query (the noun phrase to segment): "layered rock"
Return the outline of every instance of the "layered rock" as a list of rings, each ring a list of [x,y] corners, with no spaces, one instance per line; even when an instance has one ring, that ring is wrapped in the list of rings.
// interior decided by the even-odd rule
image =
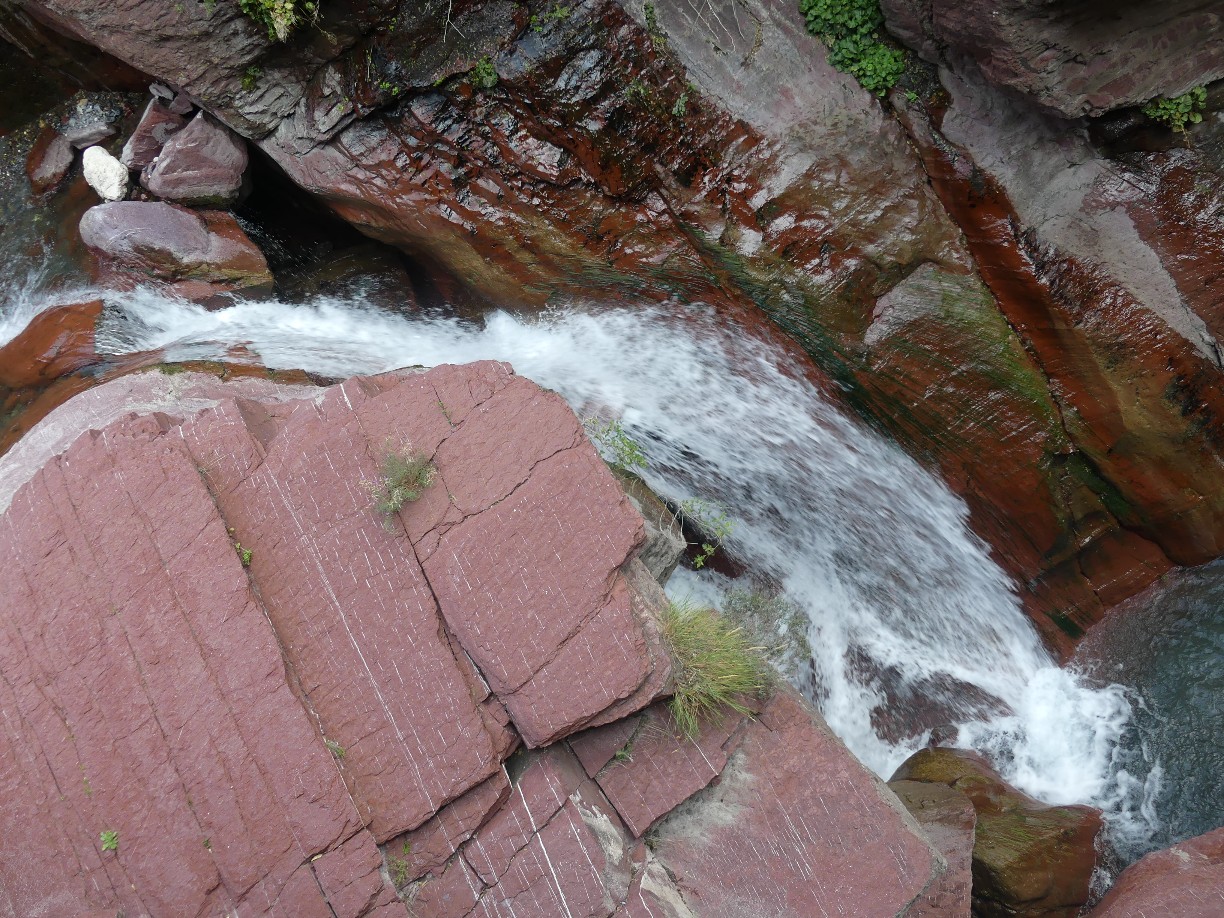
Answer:
[[[1147,855],[1124,871],[1109,892],[1090,914],[1094,918],[1129,918],[1140,915],[1151,918],[1210,918],[1220,914],[1224,898],[1224,828]]]
[[[0,615],[11,638],[0,647],[5,727],[0,736],[0,827],[14,847],[0,866],[0,900],[12,914],[86,915],[105,909],[161,916],[218,911],[304,915],[726,915],[767,902],[773,915],[810,915],[853,901],[862,915],[903,915],[941,875],[945,865],[895,800],[788,689],[766,703],[755,720],[732,715],[690,740],[678,737],[659,706],[634,714],[666,689],[669,662],[654,633],[660,590],[634,556],[644,537],[638,517],[563,402],[496,363],[352,380],[329,388],[149,371],[110,382],[57,409],[0,462],[0,556],[9,575],[0,586]],[[385,522],[373,510],[364,480],[377,478],[380,455],[409,441],[432,457],[438,476],[422,497]],[[521,739],[530,745],[569,734],[571,740],[508,758]]]
[[[960,0],[880,0],[889,31],[935,64],[966,57],[974,61],[991,83],[1025,94],[1047,109],[1067,118],[1100,114],[1111,109],[1139,104],[1160,95],[1175,96],[1197,85],[1224,78],[1224,33],[1219,4],[1213,0],[1173,0],[1156,5],[1139,2],[1121,4],[1094,0],[1011,0],[967,3]]]
[[[89,209],[80,220],[81,240],[99,255],[105,269],[128,278],[128,284],[149,279],[176,284],[190,296],[227,291],[253,291],[270,289],[272,279],[265,257],[230,213],[219,211],[193,212],[167,203],[130,201],[105,204]]]
[[[1088,901],[1097,855],[1094,842],[1102,827],[1101,811],[1085,806],[1047,806],[1005,783],[978,753],[945,748],[927,748],[911,756],[892,777],[893,786],[914,782],[945,785],[969,799],[977,818],[973,834],[972,875],[973,914],[988,918],[1017,916],[1074,918]],[[900,789],[911,806],[922,809],[925,801],[911,788]],[[951,811],[939,822],[956,824],[955,802],[946,803]]]

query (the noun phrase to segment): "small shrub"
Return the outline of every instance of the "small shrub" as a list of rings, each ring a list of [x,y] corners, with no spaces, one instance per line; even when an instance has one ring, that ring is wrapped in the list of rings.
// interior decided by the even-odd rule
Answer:
[[[646,468],[647,462],[646,456],[640,445],[632,437],[627,434],[619,420],[604,421],[600,418],[592,416],[582,420],[585,431],[607,463],[613,467],[622,471],[632,473]]]
[[[403,857],[392,855],[388,857],[388,864],[392,882],[397,890],[407,885],[411,877],[409,876],[410,868],[406,859],[411,855],[411,844],[405,841],[402,851]]]
[[[1141,108],[1144,115],[1170,128],[1176,133],[1185,133],[1188,124],[1197,124],[1203,120],[1201,112],[1206,108],[1206,88],[1196,87],[1177,97],[1156,99]]]
[[[669,602],[663,613],[663,632],[673,660],[674,691],[669,707],[674,722],[682,733],[691,738],[696,736],[702,723],[728,708],[744,715],[752,713],[743,701],[746,697],[763,696],[769,690],[774,678],[760,648],[751,644],[745,631],[711,609],[678,602]]]
[[[256,22],[264,26],[272,40],[285,41],[290,33],[303,22],[308,20],[313,21],[317,16],[317,0],[239,0],[241,10]]]
[[[117,831],[111,830],[103,830],[100,834],[101,847],[103,852],[117,851],[119,842],[119,835]]]
[[[406,445],[396,448],[388,444],[380,466],[378,481],[364,483],[373,500],[373,509],[384,517],[390,526],[393,517],[407,504],[418,500],[436,478],[436,468],[425,454],[411,450]]]
[[[882,42],[880,33],[885,21],[877,0],[800,0],[800,11],[804,14],[809,32],[819,37],[830,48],[829,61],[835,69],[852,74],[868,92],[881,96],[896,83],[905,70],[905,57],[903,52]]]
[[[541,15],[532,14],[529,23],[533,31],[539,33],[543,32],[548,23],[560,21],[567,19],[571,13],[570,7],[559,5],[554,6],[552,10]]]
[[[723,506],[717,502],[699,498],[692,498],[680,502],[679,507],[682,517],[700,531],[704,538],[700,545],[700,549],[693,559],[693,567],[700,570],[730,536],[734,529],[734,523]]]
[[[498,76],[493,61],[488,55],[478,60],[472,71],[472,82],[478,88],[487,90],[494,88],[498,83]]]

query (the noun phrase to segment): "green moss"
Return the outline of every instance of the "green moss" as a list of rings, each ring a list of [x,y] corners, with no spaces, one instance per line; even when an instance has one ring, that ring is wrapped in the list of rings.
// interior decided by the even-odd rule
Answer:
[[[488,55],[478,60],[472,71],[472,84],[478,88],[488,90],[497,86],[499,79],[493,61]]]
[[[1085,630],[1068,615],[1062,612],[1056,611],[1052,611],[1047,614],[1057,627],[1071,638],[1077,640],[1085,634]]]

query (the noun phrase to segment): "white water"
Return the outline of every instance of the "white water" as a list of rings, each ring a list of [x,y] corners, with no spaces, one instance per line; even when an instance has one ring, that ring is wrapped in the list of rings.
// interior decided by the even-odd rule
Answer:
[[[300,368],[331,376],[490,358],[510,361],[518,372],[562,393],[579,412],[616,415],[649,456],[648,482],[660,493],[678,499],[695,496],[721,500],[738,519],[730,552],[779,584],[809,614],[816,665],[806,687],[831,725],[861,759],[884,777],[925,740],[924,733],[894,744],[878,736],[871,720],[885,702],[884,672],[893,691],[911,689],[939,710],[931,723],[961,722],[961,741],[989,753],[1008,780],[1051,803],[1090,802],[1108,810],[1115,833],[1134,839],[1150,832],[1143,767],[1128,775],[1116,752],[1132,711],[1121,687],[1089,688],[1074,673],[1058,668],[1043,649],[1006,576],[966,525],[967,509],[935,475],[831,404],[776,347],[726,325],[702,307],[559,313],[529,321],[495,312],[482,327],[446,319],[409,319],[337,300],[299,307],[273,302],[245,303],[217,312],[141,291],[112,301],[98,333],[99,350],[112,353],[164,348],[170,361],[219,357],[240,344],[270,368]],[[695,590],[717,590],[720,578],[703,574]]]

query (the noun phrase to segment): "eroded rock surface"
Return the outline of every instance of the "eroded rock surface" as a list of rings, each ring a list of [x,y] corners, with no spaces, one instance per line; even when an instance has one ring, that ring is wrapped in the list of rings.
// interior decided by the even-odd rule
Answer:
[[[0,585],[2,705],[10,714],[0,729],[0,830],[17,848],[0,866],[0,912],[84,916],[105,910],[154,915],[231,911],[275,915],[726,915],[736,896],[769,903],[768,915],[805,916],[854,900],[864,916],[904,914],[941,875],[945,864],[892,797],[789,690],[778,692],[755,721],[732,714],[691,741],[677,736],[662,706],[644,707],[666,690],[669,662],[655,632],[660,587],[634,555],[644,539],[642,522],[562,400],[492,362],[352,380],[330,388],[151,371],[112,381],[59,408],[0,462],[0,556],[9,574]],[[384,526],[367,493],[384,449],[408,442],[434,457],[437,481]],[[571,740],[511,755],[517,746],[569,735]],[[863,855],[874,869],[849,869]]]
[[[1224,908],[1224,828],[1147,855],[1122,873],[1111,890],[1091,913],[1092,918],[1200,918],[1215,918]]]

